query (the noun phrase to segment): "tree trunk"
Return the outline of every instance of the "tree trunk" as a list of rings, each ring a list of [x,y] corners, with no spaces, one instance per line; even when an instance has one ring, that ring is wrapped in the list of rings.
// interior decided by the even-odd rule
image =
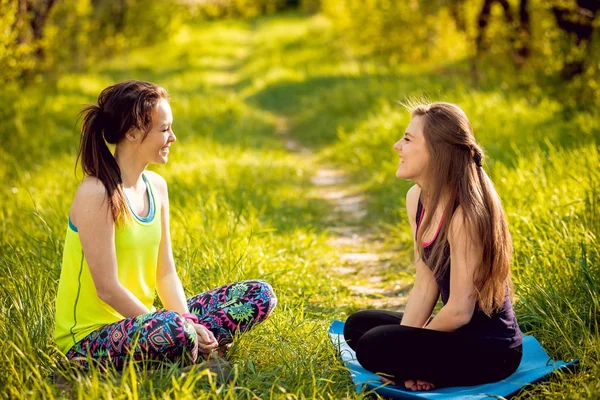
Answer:
[[[449,8],[450,14],[454,20],[456,24],[457,29],[462,32],[466,32],[466,23],[464,13],[464,0],[451,0]]]
[[[478,18],[478,33],[476,39],[477,54],[482,53],[485,49],[485,32],[487,28],[491,14],[491,9],[494,3],[497,3],[501,5],[504,11],[504,16],[506,23],[511,31],[513,28],[513,17],[510,6],[507,0],[485,0],[481,11]],[[511,34],[511,43],[514,42],[514,38]]]
[[[498,3],[503,9],[505,22],[509,31],[509,41],[512,52],[513,60],[518,67],[522,67],[525,63],[530,54],[531,30],[529,8],[529,0],[521,0],[519,6],[518,20],[515,20],[511,7],[507,0],[485,0],[478,19],[478,31],[476,39],[476,47],[477,55],[482,54],[486,50],[485,39],[485,35],[491,14],[491,9],[494,3]]]
[[[27,0],[18,0],[18,4],[17,17],[15,25],[18,35],[16,39],[16,44],[27,43],[27,38],[25,30],[25,27],[27,19]]]
[[[55,0],[48,0],[36,2],[36,6],[32,1],[22,0],[27,10],[31,15],[30,24],[31,30],[36,48],[35,54],[41,60],[44,56],[44,50],[40,43],[42,38],[43,38],[45,25],[50,11],[55,3]]]
[[[569,80],[585,71],[585,60],[589,54],[591,48],[590,44],[595,31],[594,21],[600,10],[600,1],[596,0],[576,0],[576,5],[572,9],[556,6],[552,7],[552,11],[555,17],[558,27],[566,33],[569,41],[574,42],[575,47],[583,47],[582,53],[575,60],[565,62],[561,74],[563,78]]]
[[[115,32],[122,32],[124,28],[125,24],[125,16],[127,7],[126,0],[116,0],[112,2],[112,14],[114,21]]]
[[[529,9],[529,0],[521,0],[519,8],[519,12],[518,41],[516,52],[516,60],[518,65],[523,65],[531,53],[531,29]]]

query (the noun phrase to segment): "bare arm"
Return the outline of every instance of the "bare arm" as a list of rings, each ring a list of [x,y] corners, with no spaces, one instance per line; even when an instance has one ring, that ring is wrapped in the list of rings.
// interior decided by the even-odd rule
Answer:
[[[409,296],[406,308],[400,325],[422,328],[426,324],[430,317],[439,297],[439,293],[433,273],[418,255],[416,240],[414,246],[414,254],[416,265],[416,274],[414,287]],[[420,189],[415,185],[408,191],[406,200],[407,212],[413,236],[415,238],[416,230],[416,223],[415,216],[420,193]]]
[[[162,233],[157,263],[157,274],[156,278],[158,294],[165,308],[171,310],[175,311],[181,314],[189,312],[183,287],[176,270],[172,250],[170,234],[169,203],[167,184],[163,178],[155,173],[147,171],[146,175],[152,182],[157,191],[157,195],[160,199],[162,206],[161,220],[162,224]]]
[[[481,243],[466,224],[463,217],[462,209],[459,207],[456,211],[451,222],[448,237],[451,255],[450,278],[450,296],[447,303],[427,326],[428,329],[443,331],[453,331],[469,323],[473,315],[477,299],[473,278],[474,273],[482,258],[482,247]]]
[[[113,218],[106,197],[106,190],[101,182],[94,178],[86,178],[77,191],[71,210],[71,219],[77,227],[84,255],[89,267],[98,297],[124,317],[131,317],[146,313],[150,311],[140,300],[121,284],[118,278],[118,273],[115,243],[115,231]]]
[[[145,173],[151,179],[158,193],[162,206],[161,220],[162,224],[162,232],[161,241],[159,249],[156,281],[158,294],[165,308],[182,314],[189,313],[185,293],[180,279],[176,271],[171,242],[170,233],[169,204],[167,184],[163,178],[155,173],[149,171]],[[199,338],[198,346],[201,353],[206,354],[218,347],[218,343],[215,338],[213,333],[202,325],[194,323],[193,324]]]

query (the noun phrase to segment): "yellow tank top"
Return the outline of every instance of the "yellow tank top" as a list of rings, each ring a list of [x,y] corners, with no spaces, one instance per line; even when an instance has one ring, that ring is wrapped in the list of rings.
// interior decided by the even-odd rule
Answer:
[[[63,254],[62,266],[56,301],[56,324],[54,337],[57,345],[62,352],[66,354],[70,348],[89,334],[101,327],[125,318],[98,297],[82,248],[77,228],[69,220]],[[149,212],[147,217],[143,218],[136,215],[129,204],[132,217],[121,227],[115,229],[115,242],[119,281],[147,307],[154,312],[153,302],[155,297],[157,261],[161,236],[161,204],[156,196],[154,187],[146,177],[142,175],[147,187],[149,202]]]

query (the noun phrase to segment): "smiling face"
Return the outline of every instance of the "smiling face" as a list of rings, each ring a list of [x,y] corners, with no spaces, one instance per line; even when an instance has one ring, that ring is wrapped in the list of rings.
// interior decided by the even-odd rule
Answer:
[[[169,147],[176,139],[175,135],[172,129],[173,119],[170,105],[166,99],[161,99],[158,104],[154,112],[152,127],[144,139],[140,142],[138,150],[145,162],[150,163],[164,164],[168,161]]]
[[[400,157],[400,161],[396,173],[396,178],[411,180],[422,186],[430,160],[430,155],[423,132],[424,118],[420,116],[416,116],[411,119],[403,138],[394,144],[394,148],[398,153]]]

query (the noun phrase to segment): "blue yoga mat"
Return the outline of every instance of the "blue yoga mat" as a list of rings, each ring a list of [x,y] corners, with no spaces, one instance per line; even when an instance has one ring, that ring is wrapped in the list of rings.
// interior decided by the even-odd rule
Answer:
[[[577,360],[566,363],[562,361],[553,361],[543,349],[537,340],[531,336],[523,335],[523,358],[519,367],[513,375],[502,381],[475,386],[455,387],[437,389],[429,391],[414,392],[397,386],[384,385],[377,375],[364,369],[357,361],[354,352],[346,343],[343,334],[344,322],[334,320],[329,329],[329,334],[333,343],[339,350],[344,364],[349,368],[352,379],[358,392],[364,389],[373,390],[380,395],[405,399],[464,399],[468,400],[498,398],[498,396],[506,397],[516,392],[526,385],[536,381],[558,369],[577,363]]]

